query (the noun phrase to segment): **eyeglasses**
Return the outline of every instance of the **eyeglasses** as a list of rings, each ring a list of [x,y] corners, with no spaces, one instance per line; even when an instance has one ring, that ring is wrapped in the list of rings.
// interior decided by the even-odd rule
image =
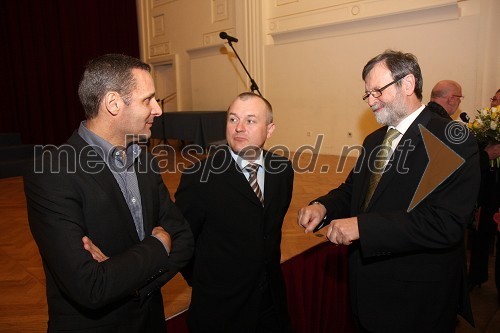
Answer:
[[[368,99],[370,95],[375,98],[377,98],[381,96],[383,91],[390,86],[404,78],[407,75],[405,75],[401,77],[396,79],[388,84],[378,89],[374,89],[366,92],[362,97],[363,101],[368,102]]]
[[[456,97],[459,98],[462,102],[465,97],[466,96],[461,95],[452,95],[454,97]]]

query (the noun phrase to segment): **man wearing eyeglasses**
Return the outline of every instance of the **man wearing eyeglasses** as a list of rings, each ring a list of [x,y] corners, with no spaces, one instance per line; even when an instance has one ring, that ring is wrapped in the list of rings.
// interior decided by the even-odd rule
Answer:
[[[442,80],[437,83],[433,88],[431,92],[430,102],[426,106],[431,109],[431,111],[436,113],[441,116],[447,118],[451,120],[451,116],[455,114],[461,102],[465,98],[462,94],[462,90],[461,86],[457,82],[450,80]]]
[[[435,114],[421,103],[423,82],[420,68],[415,55],[388,50],[370,60],[363,69],[362,77],[365,82],[365,94],[363,98],[369,105],[377,120],[383,127],[370,134],[364,141],[362,151],[355,167],[343,184],[299,210],[298,223],[304,227],[306,233],[311,232],[323,221],[328,222],[327,237],[333,244],[349,246],[349,288],[355,324],[359,332],[379,332],[390,333],[455,332],[457,312],[473,324],[466,282],[466,263],[464,243],[465,228],[471,217],[479,186],[480,175],[477,144],[472,136],[465,136],[459,141],[448,132],[450,121]],[[422,126],[443,144],[460,156],[465,161],[414,206],[410,205],[428,166],[432,171],[435,166],[430,166]],[[384,168],[379,166],[381,160],[386,163]]]

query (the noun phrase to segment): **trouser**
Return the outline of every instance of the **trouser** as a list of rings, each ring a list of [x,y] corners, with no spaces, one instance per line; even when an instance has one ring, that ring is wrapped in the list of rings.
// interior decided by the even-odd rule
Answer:
[[[500,234],[497,229],[498,225],[493,220],[493,214],[498,211],[498,207],[488,206],[484,205],[481,209],[479,223],[476,230],[469,230],[470,250],[469,281],[469,285],[478,285],[488,281],[488,273],[490,250],[496,235],[495,281],[497,290],[500,290]]]

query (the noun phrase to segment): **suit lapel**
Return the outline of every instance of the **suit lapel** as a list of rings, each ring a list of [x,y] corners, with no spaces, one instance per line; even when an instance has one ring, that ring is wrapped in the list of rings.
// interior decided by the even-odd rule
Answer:
[[[280,187],[278,183],[280,178],[276,172],[269,172],[273,170],[271,163],[272,161],[272,156],[273,155],[266,151],[264,153],[264,168],[265,172],[264,189],[264,209],[267,210],[271,204],[274,197],[276,196],[274,192]]]
[[[139,164],[148,166],[146,159],[146,154],[142,151],[139,157],[135,162],[134,165],[138,183],[141,199],[143,222],[143,226],[145,235],[149,235],[152,233],[153,225],[153,219],[151,215],[153,211],[153,203],[152,192],[150,189],[152,184],[150,184],[148,174],[145,172],[138,172],[140,169]]]
[[[84,169],[82,173],[91,179],[101,190],[104,193],[109,197],[109,201],[118,206],[115,210],[120,213],[121,216],[117,216],[113,221],[121,221],[132,237],[137,241],[139,241],[139,239],[131,213],[119,186],[115,178],[107,166],[99,155],[97,155],[93,148],[75,132],[67,142],[75,148],[79,160],[80,168]],[[107,223],[111,223],[111,221],[104,221]]]
[[[412,153],[407,147],[411,146],[416,148],[423,143],[420,131],[418,125],[421,124],[425,127],[428,123],[431,117],[430,111],[426,107],[410,126],[397,145],[403,149],[396,149],[393,154],[389,163],[391,163],[391,167],[383,174],[374,192],[370,203],[367,208],[368,210],[386,189],[398,172],[398,163],[404,163],[402,156],[406,155],[405,158],[410,158]],[[368,176],[365,180],[366,183],[365,192],[368,187],[368,180],[371,173],[367,172]],[[409,142],[410,144],[406,143],[404,142]],[[370,155],[376,155],[375,153]],[[379,146],[381,144],[380,140]]]
[[[242,171],[236,163],[230,154],[228,145],[223,147],[215,153],[213,161],[215,162],[210,167],[214,167],[224,180],[224,182],[228,184],[238,192],[245,198],[249,200],[256,205],[262,206],[260,202]],[[220,170],[224,170],[226,172],[220,172]]]
[[[367,191],[368,191],[369,184],[372,173],[370,171],[374,164],[374,161],[379,150],[387,130],[387,126],[385,126],[376,131],[371,139],[367,141],[364,150],[367,153],[362,158],[366,159],[366,164],[360,170],[361,187],[363,195],[360,196],[358,202],[358,211],[362,211]],[[363,160],[362,163],[365,163]],[[356,191],[353,193],[357,193]],[[372,200],[373,202],[373,195]]]

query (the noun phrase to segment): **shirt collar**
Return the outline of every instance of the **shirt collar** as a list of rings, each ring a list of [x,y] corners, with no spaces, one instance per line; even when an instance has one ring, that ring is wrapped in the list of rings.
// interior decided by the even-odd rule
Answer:
[[[248,164],[253,163],[255,163],[262,167],[263,167],[263,151],[261,150],[259,157],[254,161],[249,161],[242,158],[233,152],[233,151],[229,146],[229,150],[230,152],[232,157],[241,170],[245,170],[245,168]]]
[[[123,150],[123,147],[114,146],[110,143],[95,133],[89,130],[86,126],[86,121],[82,121],[78,129],[78,133],[97,153],[108,165],[116,165],[116,163],[111,161],[116,161],[117,157],[121,161],[123,161],[121,154]],[[132,164],[139,156],[141,152],[141,148],[137,143],[132,143],[126,148],[127,164],[128,165]]]
[[[417,110],[413,112],[401,121],[396,127],[392,126],[389,126],[389,128],[394,128],[398,130],[401,134],[402,137],[414,121],[420,114],[424,109],[426,105],[421,105]]]

